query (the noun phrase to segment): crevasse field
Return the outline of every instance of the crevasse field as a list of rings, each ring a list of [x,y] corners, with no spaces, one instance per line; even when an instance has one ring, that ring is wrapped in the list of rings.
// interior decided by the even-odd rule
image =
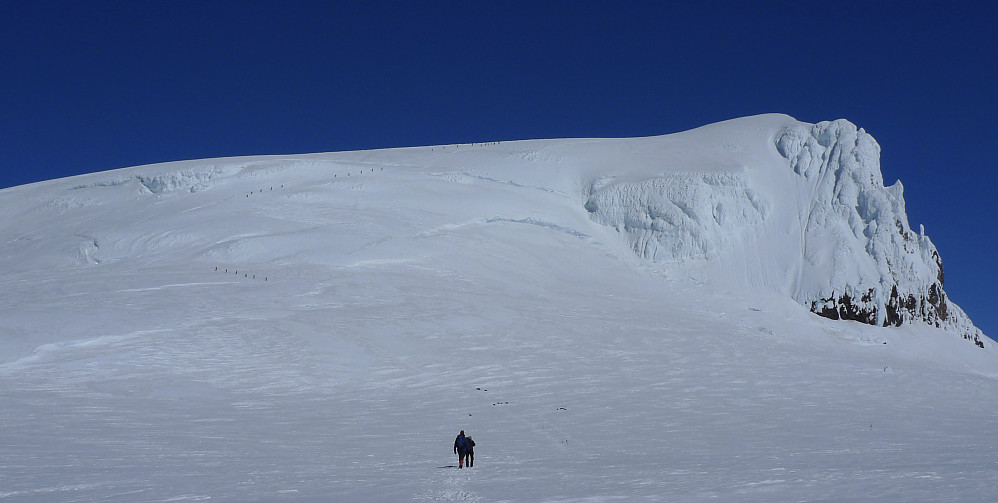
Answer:
[[[991,341],[982,350],[950,331],[915,323],[892,329],[820,318],[794,300],[798,286],[823,282],[823,276],[799,277],[808,256],[787,250],[803,240],[781,227],[813,195],[781,189],[791,176],[772,143],[789,116],[759,116],[669,136],[618,140],[546,140],[292,156],[201,160],[131,168],[0,190],[0,502],[351,501],[609,502],[614,501],[924,501],[993,502],[998,481],[998,364]],[[656,179],[664,173],[693,173],[709,187],[740,187],[734,174],[754,179],[753,214],[730,189],[684,195],[713,203],[715,224],[680,230],[699,239],[674,259],[635,243],[624,210],[618,226],[598,222],[586,206],[588,192],[609,183]],[[451,445],[462,428],[477,441],[475,468],[459,470]]]

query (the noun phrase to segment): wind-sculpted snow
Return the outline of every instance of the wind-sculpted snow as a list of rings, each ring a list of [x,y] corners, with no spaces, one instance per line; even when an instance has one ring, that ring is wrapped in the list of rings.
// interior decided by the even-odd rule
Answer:
[[[749,289],[765,289],[788,295],[821,316],[884,326],[918,322],[947,328],[982,346],[981,333],[944,293],[941,258],[924,231],[914,232],[908,224],[901,182],[885,188],[879,165],[880,147],[870,135],[844,119],[812,125],[790,120],[769,132],[769,138],[757,132],[733,140],[731,130],[752,130],[734,121],[676,135],[680,140],[659,151],[659,171],[647,169],[618,174],[606,172],[583,185],[585,207],[592,219],[621,233],[638,256],[659,263],[686,264],[723,283],[735,278]],[[623,152],[618,161],[626,166],[635,159]],[[757,144],[768,143],[769,153],[761,152]],[[642,160],[653,167],[656,161]]]
[[[681,173],[630,184],[615,184],[591,189],[585,207],[596,221],[610,226],[627,235],[635,253],[651,261],[697,259],[715,259],[722,253],[740,247],[744,243],[745,233],[758,226],[765,220],[770,210],[770,203],[749,187],[742,176],[724,173]]]
[[[209,188],[213,179],[223,175],[223,171],[214,167],[189,169],[173,171],[150,177],[139,175],[138,180],[147,190],[155,194],[176,190],[187,190],[195,192]]]
[[[803,270],[795,298],[818,314],[835,319],[850,319],[884,326],[916,321],[952,328],[965,337],[981,344],[979,332],[960,309],[948,301],[943,290],[943,271],[940,256],[922,228],[917,234],[909,227],[900,180],[890,187],[884,186],[879,164],[880,147],[870,135],[844,119],[812,125],[799,124],[783,130],[776,140],[776,148],[809,195],[806,206],[798,208],[804,227]]]

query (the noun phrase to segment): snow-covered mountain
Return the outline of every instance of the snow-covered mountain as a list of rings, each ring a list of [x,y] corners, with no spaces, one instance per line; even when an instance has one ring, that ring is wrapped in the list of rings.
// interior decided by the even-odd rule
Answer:
[[[875,140],[845,120],[808,125],[785,115],[763,115],[714,124],[683,133],[649,138],[540,140],[317,154],[200,160],[134,167],[0,190],[0,262],[5,270],[0,306],[0,501],[402,501],[812,500],[989,501],[997,480],[993,442],[977,434],[993,427],[998,367],[991,344],[943,291],[942,263],[930,239],[909,226],[900,183],[884,188]],[[450,444],[461,428],[476,438],[480,459],[473,470],[454,470]]]

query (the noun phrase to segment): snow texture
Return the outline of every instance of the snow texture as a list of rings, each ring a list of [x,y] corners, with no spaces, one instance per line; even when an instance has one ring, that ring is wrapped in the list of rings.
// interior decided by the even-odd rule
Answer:
[[[317,154],[201,160],[135,167],[0,190],[0,266],[0,502],[330,501],[741,501],[992,501],[998,480],[996,453],[998,366],[993,347],[942,290],[942,262],[927,235],[908,226],[900,182],[884,188],[874,139],[845,120],[812,125],[774,114],[728,121],[673,135],[644,138],[541,140]],[[477,441],[475,468],[459,470],[450,447],[462,428]]]

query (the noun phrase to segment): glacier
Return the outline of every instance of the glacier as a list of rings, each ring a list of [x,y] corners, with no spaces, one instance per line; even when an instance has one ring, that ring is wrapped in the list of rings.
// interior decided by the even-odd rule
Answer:
[[[991,501],[998,476],[994,461],[998,371],[993,345],[943,292],[942,260],[924,230],[909,226],[900,182],[884,187],[876,141],[847,120],[810,124],[776,113],[713,124],[681,133],[641,138],[525,140],[347,152],[192,160],[119,169],[0,190],[0,493],[0,501],[562,501]],[[477,440],[475,469],[458,470],[450,445],[462,428]]]

